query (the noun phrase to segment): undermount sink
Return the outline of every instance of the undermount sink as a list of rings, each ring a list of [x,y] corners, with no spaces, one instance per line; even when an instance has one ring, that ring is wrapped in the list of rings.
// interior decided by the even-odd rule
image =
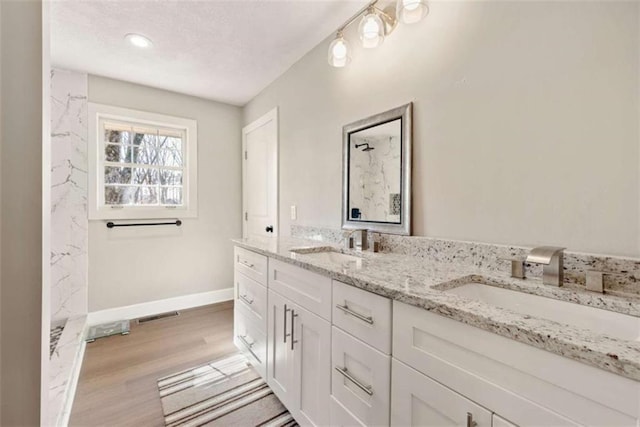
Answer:
[[[315,259],[319,261],[342,264],[347,263],[361,263],[361,258],[339,252],[334,248],[330,247],[319,247],[317,248],[306,248],[292,249],[291,252],[304,255],[308,258]]]
[[[546,319],[573,326],[590,330],[596,333],[624,340],[640,341],[640,318],[614,312],[521,292],[477,283],[468,283],[446,291],[446,292],[489,304],[523,314]]]

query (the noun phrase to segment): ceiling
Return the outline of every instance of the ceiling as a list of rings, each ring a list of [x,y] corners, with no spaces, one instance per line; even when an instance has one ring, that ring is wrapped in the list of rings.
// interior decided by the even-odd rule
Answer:
[[[158,0],[54,0],[51,5],[51,50],[52,62],[55,67],[86,72],[238,105],[244,105],[315,46],[332,33],[345,21],[368,2],[364,0],[227,0],[192,1]],[[153,47],[146,49],[134,48],[123,39],[126,33],[139,33],[153,40]]]

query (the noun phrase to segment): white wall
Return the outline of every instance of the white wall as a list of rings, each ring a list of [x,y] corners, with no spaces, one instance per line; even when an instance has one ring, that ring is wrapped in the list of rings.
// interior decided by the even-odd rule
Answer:
[[[55,69],[51,72],[51,139],[53,148],[51,166],[52,175],[51,190],[51,233],[52,239],[51,258],[51,319],[54,324],[63,324],[70,317],[88,313],[88,270],[87,171],[87,151],[88,117],[87,106],[88,74]]]
[[[193,119],[198,121],[198,219],[183,219],[183,227],[124,228],[108,230],[104,221],[89,221],[89,312],[179,296],[233,287],[232,243],[229,239],[241,236],[241,108],[193,97],[95,76],[89,76],[89,101]]]
[[[1,384],[1,426],[40,426],[41,394],[46,385],[39,380],[47,375],[43,344],[43,331],[48,336],[48,309],[48,301],[43,305],[43,284],[50,284],[45,277],[43,253],[48,250],[48,237],[43,232],[50,204],[43,204],[43,196],[48,195],[47,171],[43,169],[43,164],[51,160],[47,156],[48,132],[47,89],[48,83],[47,26],[43,27],[43,10],[47,7],[40,2],[1,2],[0,41],[1,93],[0,146],[1,202],[0,226],[2,233],[0,267],[0,312]]]
[[[640,256],[639,219],[639,21],[638,2],[465,2],[431,1],[429,17],[414,26],[400,25],[379,49],[365,51],[359,47],[352,27],[347,36],[355,49],[351,65],[344,69],[332,69],[326,62],[329,39],[309,53],[244,108],[244,123],[249,123],[276,105],[280,107],[280,230],[289,232],[289,205],[298,204],[298,224],[340,228],[341,186],[341,126],[409,102],[414,101],[414,235],[525,245],[551,244],[567,246],[571,250]]]

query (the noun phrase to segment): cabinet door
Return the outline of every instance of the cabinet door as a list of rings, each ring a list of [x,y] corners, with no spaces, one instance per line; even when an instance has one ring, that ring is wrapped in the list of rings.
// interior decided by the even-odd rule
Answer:
[[[398,426],[465,426],[492,427],[492,413],[486,409],[476,404],[397,360],[393,358],[392,365],[392,384],[391,425]]]
[[[290,411],[296,417],[293,409],[295,394],[292,389],[295,385],[294,377],[295,373],[294,371],[295,367],[293,359],[293,353],[290,349],[291,331],[291,323],[290,325],[292,305],[289,301],[273,291],[268,291],[268,320],[267,361],[268,365],[267,370],[267,383],[281,401]]]
[[[293,309],[291,319],[293,324],[292,337],[296,376],[295,377],[296,384],[294,388],[297,401],[295,405],[296,411],[295,417],[303,425],[325,426],[330,424],[330,390],[331,326],[329,322],[296,305]]]

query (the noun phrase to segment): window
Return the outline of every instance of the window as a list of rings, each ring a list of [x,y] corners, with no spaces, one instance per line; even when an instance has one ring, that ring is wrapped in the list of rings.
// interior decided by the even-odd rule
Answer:
[[[90,219],[107,219],[189,217],[197,216],[196,195],[197,140],[196,121],[95,104],[90,104],[90,130],[92,137],[89,142],[90,167]]]

